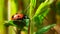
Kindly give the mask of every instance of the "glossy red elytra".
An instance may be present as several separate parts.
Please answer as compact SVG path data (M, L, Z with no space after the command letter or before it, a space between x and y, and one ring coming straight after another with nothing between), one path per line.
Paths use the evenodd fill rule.
M24 15L25 14L18 14L20 13L16 14L12 16L12 20L16 20L23 19Z

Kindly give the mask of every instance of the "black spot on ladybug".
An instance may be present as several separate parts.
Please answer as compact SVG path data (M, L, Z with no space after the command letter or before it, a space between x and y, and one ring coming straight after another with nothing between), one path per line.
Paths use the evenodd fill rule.
M19 17L19 16L18 15L18 17Z
M14 18L14 15L11 17Z

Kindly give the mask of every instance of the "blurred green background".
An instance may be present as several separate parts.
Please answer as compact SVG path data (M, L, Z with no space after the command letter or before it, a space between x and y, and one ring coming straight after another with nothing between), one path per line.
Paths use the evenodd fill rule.
M26 13L29 16L29 12L26 11L31 11L29 10L30 7L29 6L30 6L30 0L0 0L0 34L6 34L7 31L6 30L4 25L5 21L7 21L7 20L11 20L11 16L14 15L15 13L19 12L19 11L22 12L23 11L24 14ZM56 23L57 25L60 24L60 0L54 0L54 2L47 7L50 7L51 9L47 16L46 16L47 20L44 19L44 21L43 21L43 26L46 26L50 24ZM36 0L36 5L33 14L31 14L32 16L29 17L32 17L34 14L39 5L46 0ZM15 31L13 29L15 29L15 27L14 26L9 27L9 34L15 34ZM51 29L47 32L43 34L56 34L56 31L52 30ZM26 34L27 32L23 31ZM37 30L37 29L34 29ZM31 10L33 10L31 9ZM47 20L49 20L47 21ZM34 7L33 7L34 8ZM44 9L44 8L43 8ZM59 27L60 28L60 27ZM58 30L58 29L57 29Z

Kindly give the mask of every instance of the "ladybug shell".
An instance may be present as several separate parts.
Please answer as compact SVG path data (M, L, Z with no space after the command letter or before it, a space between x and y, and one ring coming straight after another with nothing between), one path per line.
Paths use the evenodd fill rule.
M22 14L16 14L12 16L12 20L19 20L23 19L24 15Z

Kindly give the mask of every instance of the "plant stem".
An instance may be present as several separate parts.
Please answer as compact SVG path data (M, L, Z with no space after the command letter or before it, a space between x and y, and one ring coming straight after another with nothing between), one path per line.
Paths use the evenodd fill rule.
M21 29L17 28L17 30L16 34L21 34Z
M9 26L5 26L6 32L6 34L9 34Z
M30 34L30 24L29 22L28 30L28 34Z

